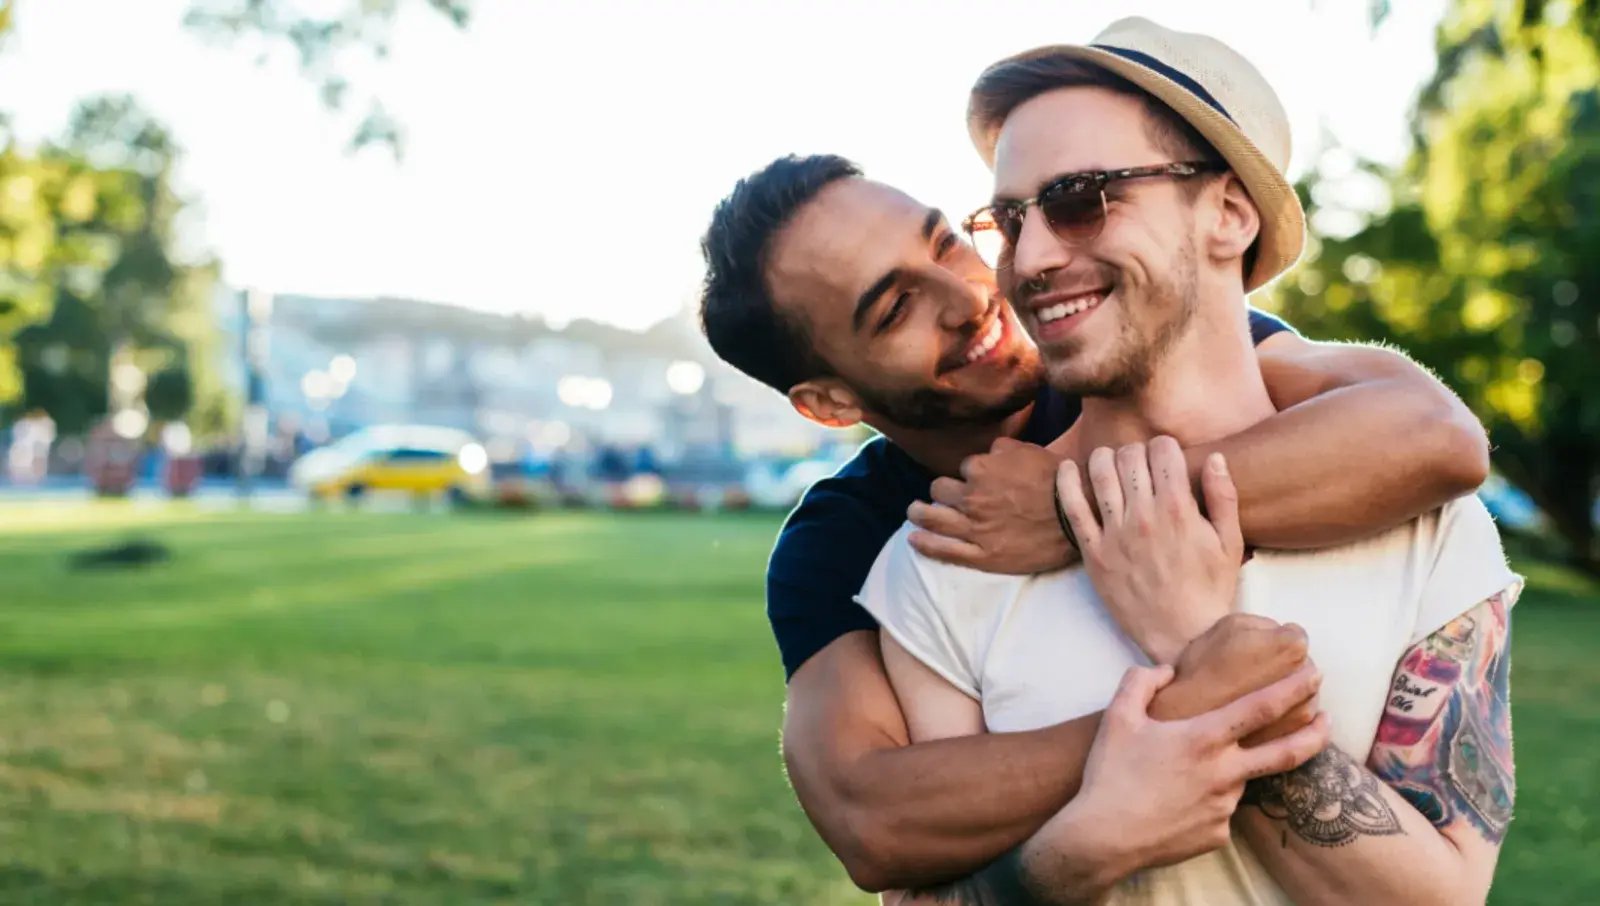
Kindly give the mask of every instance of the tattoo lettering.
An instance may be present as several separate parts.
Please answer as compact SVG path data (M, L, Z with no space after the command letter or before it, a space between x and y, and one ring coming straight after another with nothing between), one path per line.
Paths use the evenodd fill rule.
M1247 784L1241 805L1255 805L1269 818L1285 821L1297 836L1315 845L1333 847L1345 845L1362 836L1384 836L1404 833L1398 819L1384 798L1378 781L1352 758L1336 748L1329 747L1293 771L1254 780Z
M1512 818L1515 790L1509 706L1509 611L1520 588L1496 594L1407 652L1396 672L1393 689L1368 765L1439 828L1465 818L1491 842L1500 843Z

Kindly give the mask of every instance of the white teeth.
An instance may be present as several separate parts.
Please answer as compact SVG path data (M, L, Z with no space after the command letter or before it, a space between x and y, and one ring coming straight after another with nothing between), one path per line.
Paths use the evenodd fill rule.
M1104 295L1096 293L1078 299L1037 310L1034 314L1041 324L1046 324L1089 309L1098 305L1105 299Z
M1003 334L1003 328L1000 318L996 317L983 336L967 353L965 358L968 363L975 361L985 355L993 349Z

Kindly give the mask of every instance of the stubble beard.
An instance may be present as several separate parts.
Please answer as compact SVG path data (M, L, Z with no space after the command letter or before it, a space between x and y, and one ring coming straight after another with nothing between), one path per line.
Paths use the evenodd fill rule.
M1186 238L1183 246L1175 257L1171 282L1164 286L1155 286L1140 307L1151 314L1171 311L1152 325L1139 325L1127 300L1117 299L1123 311L1107 362L1092 373L1080 374L1049 367L1052 359L1064 365L1083 353L1081 340L1074 338L1049 348L1040 346L1040 354L1045 358L1048 377L1052 387L1061 393L1082 397L1125 398L1137 393L1148 385L1159 365L1190 327L1198 304L1198 279L1196 258L1192 240Z

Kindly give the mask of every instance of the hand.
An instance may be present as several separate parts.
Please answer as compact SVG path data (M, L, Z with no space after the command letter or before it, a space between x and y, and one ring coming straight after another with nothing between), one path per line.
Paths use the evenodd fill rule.
M1209 519L1200 513L1190 486L1186 463L1176 440L1161 436L1148 444L1127 445L1113 454L1109 448L1097 448L1090 456L1088 472L1099 507L1098 520L1085 495L1076 462L1063 462L1057 477L1063 510L1077 538L1085 566L1105 606L1124 632L1156 662L1171 663L1185 645L1232 609L1244 549L1238 521L1237 494L1221 454L1213 454L1203 470L1202 481Z
M1108 850L1103 856L1118 877L1144 867L1173 864L1225 845L1230 837L1229 823L1247 780L1291 770L1321 751L1327 744L1328 720L1325 714L1293 734L1254 748L1242 748L1240 740L1277 720L1316 691L1320 678L1310 666L1221 708L1184 720L1169 722L1152 719L1146 711L1153 697L1173 677L1173 667L1130 668L1106 711L1086 765L1080 793L1060 813L1061 823L1101 835Z
M938 477L932 485L932 503L914 502L908 510L908 518L921 530L910 535L910 545L925 556L994 573L1024 575L1064 568L1076 558L1065 538L1056 515L1051 485L1062 457L1049 449L1003 437L994 442L989 452L968 457L960 467L961 478Z
M1162 720L1176 720L1200 715L1293 674L1309 664L1307 639L1304 630L1296 624L1281 624L1262 616L1234 613L1225 616L1183 649L1175 664L1176 678L1156 695L1149 710L1151 717ZM1314 695L1273 723L1244 740L1247 747L1289 735L1310 723L1319 711Z

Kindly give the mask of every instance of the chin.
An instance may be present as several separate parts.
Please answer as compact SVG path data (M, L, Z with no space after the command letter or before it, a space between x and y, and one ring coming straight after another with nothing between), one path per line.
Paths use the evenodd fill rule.
M1111 368L1105 367L1104 363L1095 363L1083 361L1081 356L1071 360L1046 363L1046 378L1051 387L1061 393L1074 396L1085 397L1112 396L1117 394L1123 383Z

